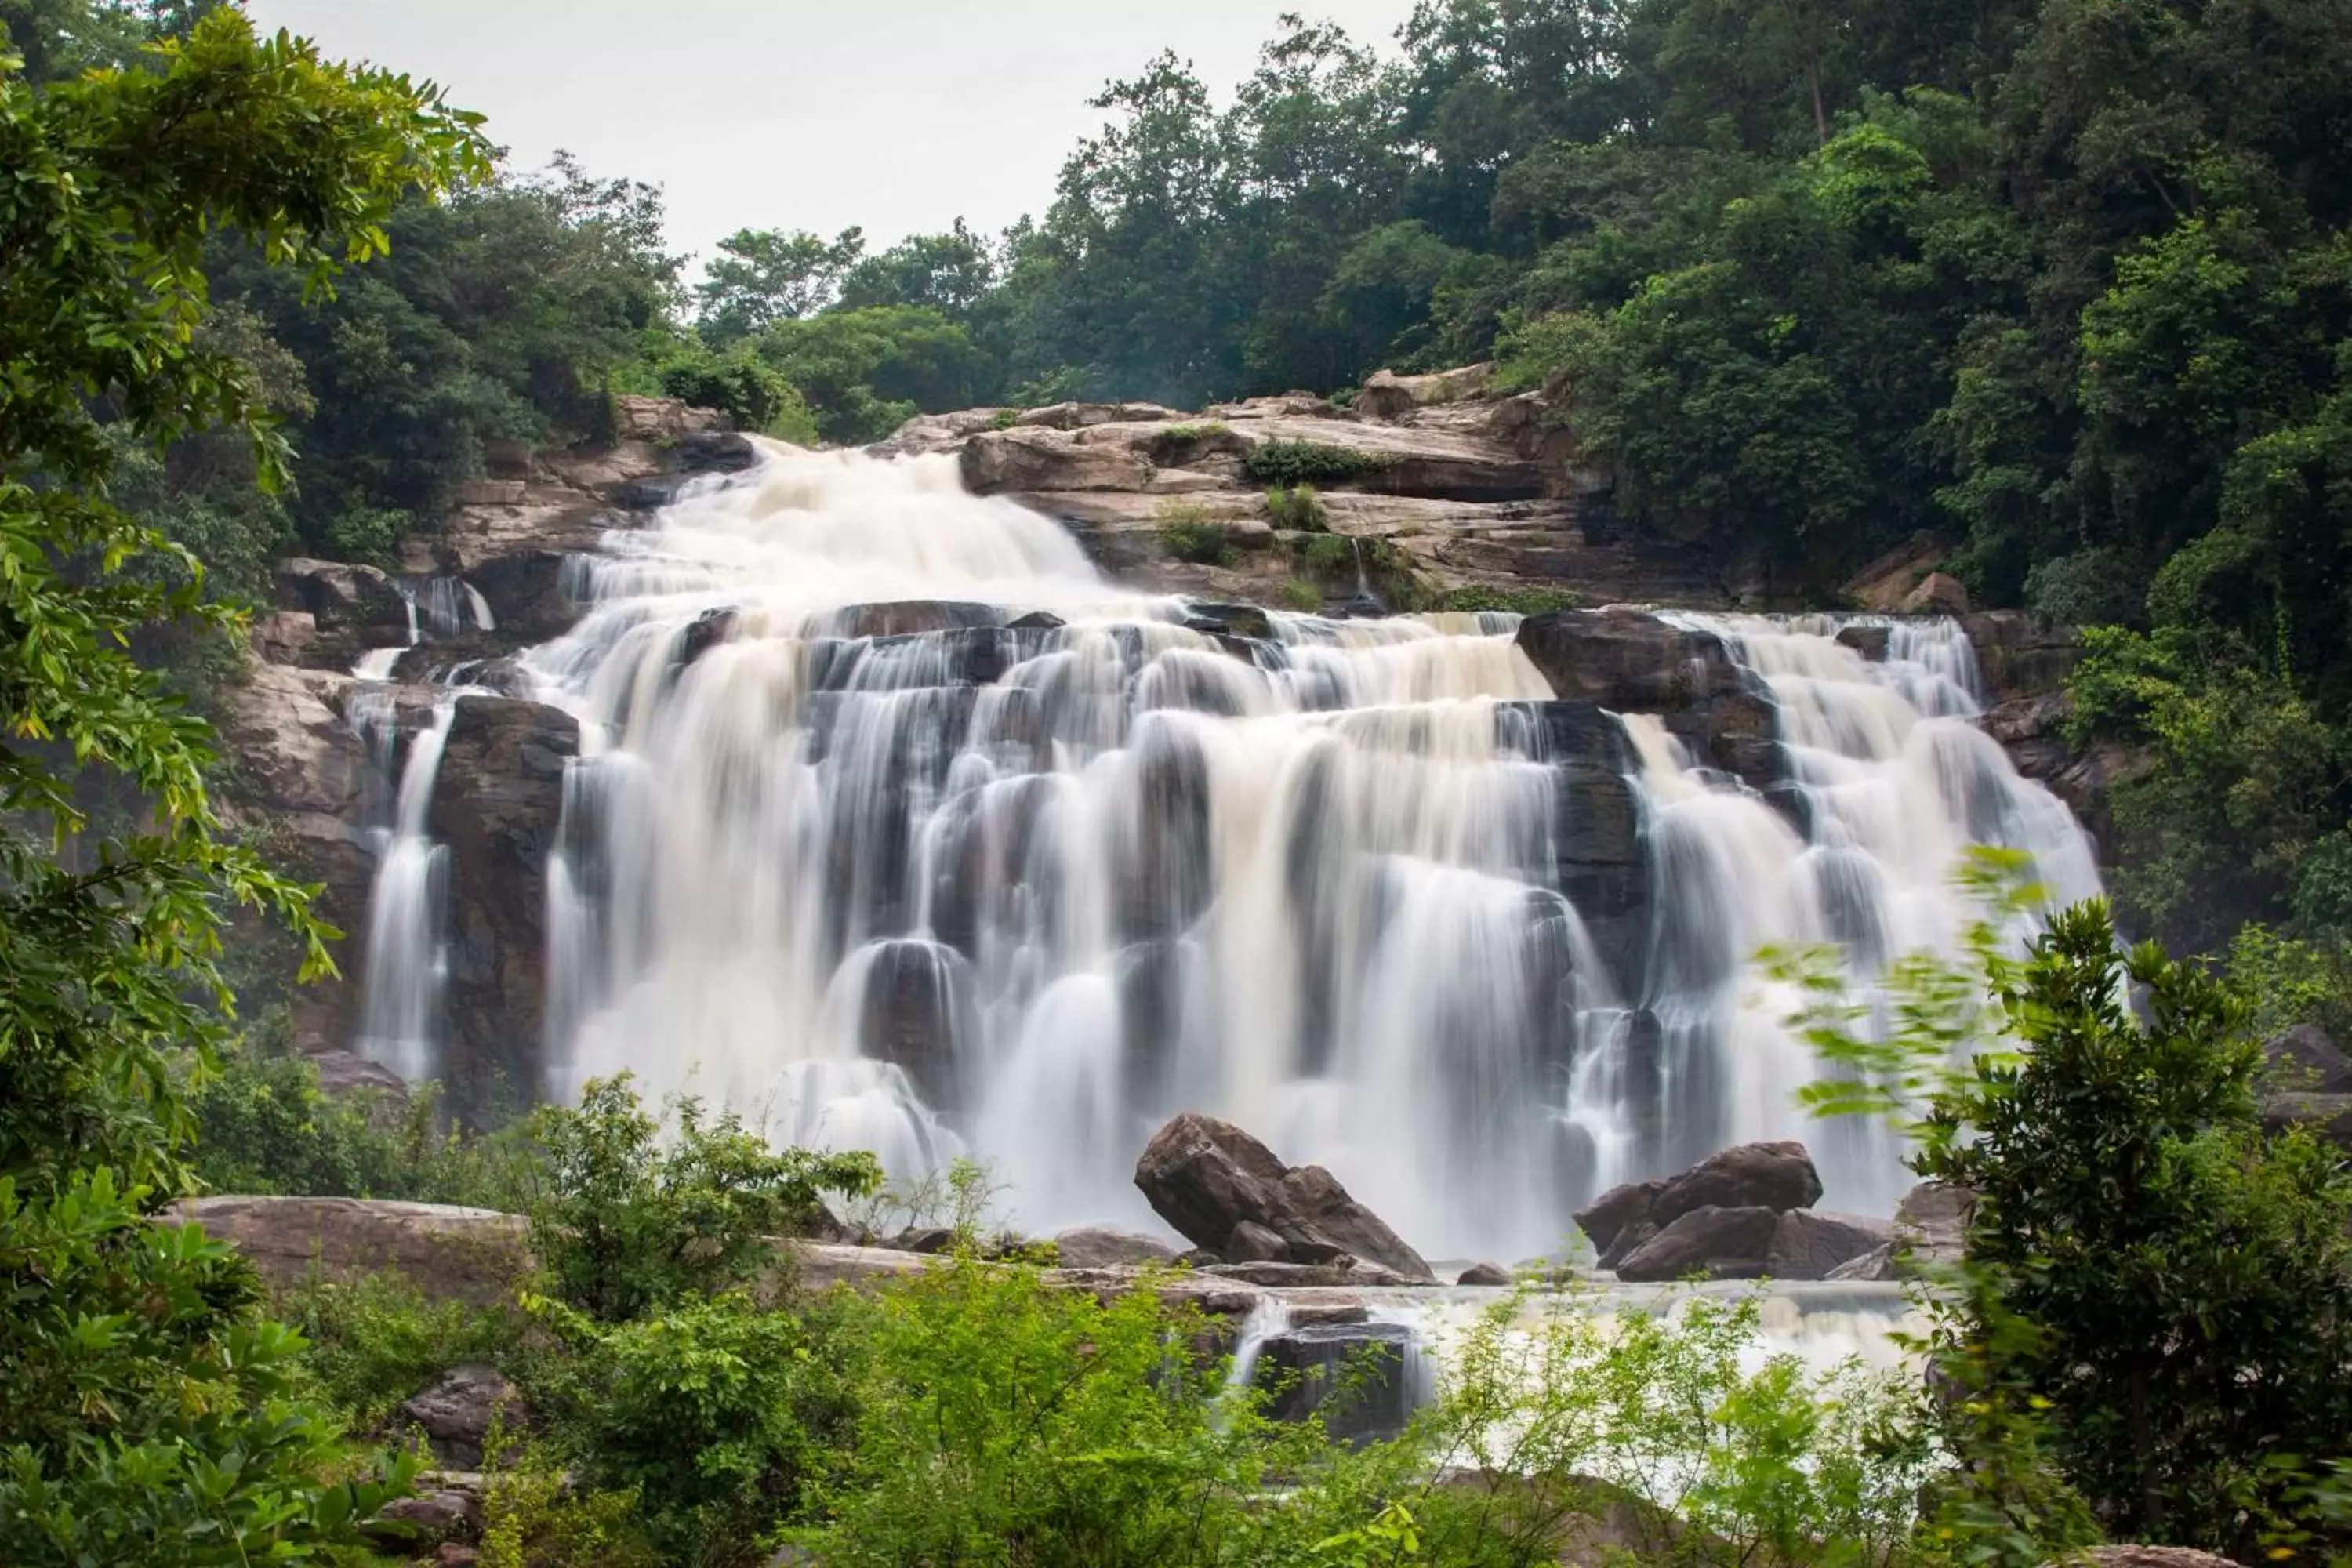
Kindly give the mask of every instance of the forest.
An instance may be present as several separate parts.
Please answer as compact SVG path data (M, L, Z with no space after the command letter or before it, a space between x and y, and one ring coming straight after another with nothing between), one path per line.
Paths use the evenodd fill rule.
M426 1468L383 1436L392 1405L455 1361L497 1364L538 1413L489 1447L478 1542L442 1563L1522 1563L1611 1559L1684 1564L2038 1564L2105 1539L2189 1545L2250 1563L2347 1562L2352 1523L2352 1177L2336 1150L2261 1117L2262 1039L2298 1022L2352 1030L2352 5L2319 0L1425 0L1393 42L1289 17L1226 101L1171 52L1107 85L1042 214L996 236L950 226L886 247L783 226L743 229L703 259L668 250L658 190L619 171L510 167L486 126L417 78L334 63L214 0L0 0L0 1561L18 1565L367 1563L406 1545L362 1530ZM1826 980L1815 1035L1857 1086L1816 1109L1902 1122L1919 1173L1978 1192L1967 1263L1937 1282L1926 1386L1762 1357L1758 1298L1602 1335L1572 1309L1524 1317L1541 1280L1473 1327L1458 1379L1398 1438L1351 1446L1231 1394L1184 1310L1055 1287L1040 1255L989 1226L982 1178L898 1203L954 1233L945 1265L873 1298L798 1289L760 1238L813 1227L820 1200L880 1200L871 1162L773 1149L727 1114L639 1102L625 1080L485 1136L325 1097L300 1066L252 1049L226 983L225 915L263 910L326 963L309 896L221 826L205 713L283 555L392 561L500 445L596 442L623 394L666 393L803 444L872 442L916 413L1100 397L1203 403L1491 359L1507 386L1541 389L1629 524L1769 558L1790 607L1832 607L1856 568L1925 537L1975 598L2084 627L2072 734L2145 759L2115 790L2114 904L2063 915L2033 955L1906 970L1899 1028L1866 1043ZM479 1203L525 1215L540 1273L490 1305L426 1301L391 1279L281 1292L167 1206L207 1187Z

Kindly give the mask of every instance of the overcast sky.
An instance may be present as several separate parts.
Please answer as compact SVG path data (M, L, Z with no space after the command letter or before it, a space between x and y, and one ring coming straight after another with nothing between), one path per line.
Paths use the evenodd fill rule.
M959 215L985 232L1045 210L1063 156L1103 119L1085 103L1110 77L1129 75L1163 47L1191 58L1220 100L1248 70L1284 9L1337 20L1358 38L1389 49L1412 0L1189 0L1180 6L1118 0L247 0L257 23L311 36L331 56L372 60L445 84L456 103L488 114L489 133L528 168L564 147L601 175L625 174L666 187L672 247L708 255L715 240L743 226L836 230L861 224L877 248L909 233L942 230Z

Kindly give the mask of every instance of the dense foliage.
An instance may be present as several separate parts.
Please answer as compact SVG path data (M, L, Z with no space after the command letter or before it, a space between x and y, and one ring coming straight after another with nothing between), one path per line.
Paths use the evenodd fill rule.
M1891 1008L1854 1003L1828 966L1781 961L1809 989L1808 1034L1849 1075L1808 1091L1823 1110L1889 1111L1916 1141L1913 1165L1925 1177L1972 1194L1965 1264L1945 1281L1933 1347L1950 1394L1937 1415L1952 1450L1966 1454L1999 1436L2004 1460L2027 1445L2047 1470L2000 1463L1969 1467L1953 1507L2047 1537L2072 1494L2112 1535L2283 1560L2320 1544L2344 1550L2352 1522L2326 1482L2352 1459L2352 1166L2304 1128L2265 1129L2256 1101L2264 1065L2246 997L2200 967L2173 961L2153 943L2122 952L2107 908L2095 902L2057 913L2025 960L2012 958L1992 922L1977 929L1966 968L1916 956L1895 969Z
M218 1038L220 907L233 900L280 914L325 962L303 895L222 837L205 787L205 736L128 652L135 633L205 613L199 563L112 501L120 459L224 429L241 438L264 488L282 478L284 449L268 426L268 391L235 332L205 328L205 236L220 226L248 233L265 260L325 285L341 264L375 256L402 195L434 195L483 166L473 123L404 77L327 65L298 40L258 41L239 13L218 11L132 68L101 69L35 91L14 52L0 53L0 1557L12 1563L219 1563L308 1559L339 1541L401 1480L331 1481L341 1457L333 1424L296 1394L299 1339L265 1317L252 1269L195 1228L155 1221L152 1211L189 1188L189 1115L170 1078L170 1055L193 1048L202 1072ZM93 829L77 787L95 779L137 799L142 822L134 833ZM108 62L48 53L50 68Z

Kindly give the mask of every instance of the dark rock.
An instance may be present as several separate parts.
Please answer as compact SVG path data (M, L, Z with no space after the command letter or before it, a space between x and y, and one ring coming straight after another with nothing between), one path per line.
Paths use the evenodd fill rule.
M1162 1218L1195 1244L1222 1253L1240 1223L1253 1220L1282 1237L1294 1258L1313 1262L1347 1255L1381 1265L1417 1283L1433 1280L1425 1260L1319 1166L1288 1167L1249 1133L1229 1123L1188 1111L1171 1120L1154 1135L1137 1163L1135 1183Z
M1857 624L1842 626L1836 634L1835 641L1860 654L1867 662L1883 663L1889 658L1892 627L1882 624Z
M950 1250L955 1244L956 1233L950 1226L910 1226L884 1242L883 1246L892 1250L935 1256Z
M1196 630L1264 641L1272 639L1274 635L1269 616L1263 608L1246 605L1193 602L1187 605L1187 625Z
M1818 1280L1830 1278L1835 1269L1858 1258L1891 1246L1893 1235L1892 1222L1853 1215L1829 1214L1799 1207L1781 1214L1766 1260L1766 1273L1775 1279Z
M1621 1184L1608 1191L1572 1216L1575 1222L1591 1241L1597 1254L1607 1256L1627 1231L1647 1224L1656 1197L1666 1184L1662 1180Z
M474 1363L452 1368L397 1408L398 1420L422 1429L435 1456L446 1464L467 1470L482 1465L484 1440L495 1425L512 1434L530 1425L530 1411L520 1389L495 1368Z
M1261 1346L1253 1375L1261 1385L1275 1389L1268 1413L1276 1419L1296 1421L1318 1414L1330 1436L1351 1443L1376 1440L1402 1431L1416 1402L1410 1380L1414 1335L1404 1324L1367 1322L1362 1324L1301 1327L1268 1338Z
M1490 1262L1479 1262L1464 1270L1456 1279L1457 1285L1467 1287L1508 1287L1515 1282L1513 1274L1501 1265Z
M1220 1254L1207 1248L1195 1247L1178 1253L1172 1261L1176 1267L1205 1272L1223 1266L1223 1259Z
M741 472L756 465L761 454L749 437L734 432L717 430L687 432L678 438L673 453L680 465L690 471L727 473Z
M1276 1259L1228 1261L1207 1265L1201 1271L1222 1279L1235 1279L1269 1289L1301 1289L1337 1287L1355 1283L1347 1266L1353 1259L1339 1259L1312 1263Z
M421 1486L413 1496L394 1500L362 1527L365 1533L378 1541L415 1547L431 1547L453 1541L471 1541L478 1537L483 1520L479 1495L470 1490Z
M1522 620L1516 641L1561 698L1592 702L1614 713L1658 714L1699 763L1733 774L1761 790L1780 773L1776 711L1768 694L1738 668L1721 639L1708 633L1675 627L1643 611L1612 608L1546 613Z
M2264 1049L2273 1088L2284 1092L2326 1095L2352 1093L2352 1060L2322 1028L2309 1023L2293 1027L2266 1043Z
M1289 1247L1281 1237L1263 1225L1245 1219L1235 1224L1224 1248L1226 1260L1234 1264L1283 1263L1289 1261Z
M1058 629L1066 626L1065 619L1049 611L1038 610L1025 614L1008 623L1008 628L1018 630L1045 630Z
M577 721L556 708L506 698L467 696L457 698L428 811L428 831L448 849L448 1029L442 1072L457 1113L478 1122L505 1095L535 1096L543 1078L540 1049L546 950L546 868L562 825L565 768L578 752Z
M1089 1226L1063 1230L1053 1237L1060 1268L1102 1268L1169 1263L1176 1258L1174 1249L1155 1237L1107 1226Z
M702 612L678 634L674 662L681 670L691 667L713 648L731 640L737 628L739 614L733 607L719 607Z
M674 503L682 490L698 476L685 472L637 478L620 484L611 491L612 503L626 510L645 512L656 511Z
M2264 1105L2263 1114L2265 1126L2275 1131L2295 1125L2306 1126L2314 1134L2352 1152L2352 1094L2296 1094L2275 1097Z
M1208 761L1194 733L1181 726L1153 721L1141 726L1130 750L1135 775L1134 810L1129 829L1117 837L1118 864L1113 883L1116 916L1122 942L1171 939L1190 929L1204 914L1214 893L1215 850Z
M1668 1181L1656 1196L1648 1217L1662 1227L1701 1207L1761 1207L1775 1213L1809 1207L1822 1196L1822 1185L1806 1148L1800 1142L1788 1141L1736 1145L1711 1156Z
M1772 1208L1760 1206L1721 1207L1707 1205L1682 1214L1623 1258L1615 1269L1620 1279L1631 1282L1664 1282L1697 1274L1713 1279L1762 1278L1781 1215Z
M1003 616L995 606L978 603L936 600L914 600L848 605L830 613L825 618L826 635L847 639L895 637L1003 626Z
M864 1056L900 1066L927 1104L944 1108L959 1103L959 1042L971 1037L971 1005L967 961L953 947L909 937L876 943L871 950L859 1017L859 1046Z

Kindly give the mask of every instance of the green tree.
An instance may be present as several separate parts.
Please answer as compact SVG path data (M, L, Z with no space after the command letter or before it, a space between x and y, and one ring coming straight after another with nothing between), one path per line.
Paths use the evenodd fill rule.
M866 247L862 231L853 226L829 241L807 231L741 230L719 242L719 254L707 264L705 280L696 287L704 337L719 347L759 333L780 321L799 320L814 314L831 302L840 283L858 264Z
M188 1188L188 1113L174 1092L166 1052L217 1042L219 909L225 900L261 906L292 919L318 968L326 961L303 896L222 837L205 789L205 737L125 650L141 627L208 615L196 562L110 501L122 434L162 446L216 426L246 430L266 480L284 471L247 363L198 333L206 300L201 247L208 228L231 225L256 236L268 257L326 282L339 264L376 255L401 192L445 190L485 163L474 122L403 77L330 65L299 39L257 40L241 13L220 10L140 69L97 72L37 90L0 58L0 1556L12 1563L226 1563L313 1557L384 1495L376 1483L328 1484L333 1428L290 1395L295 1336L261 1317L252 1271L194 1227L150 1223L147 1212ZM86 777L117 778L148 803L144 830L89 844L68 865L50 851L85 826L74 786Z

